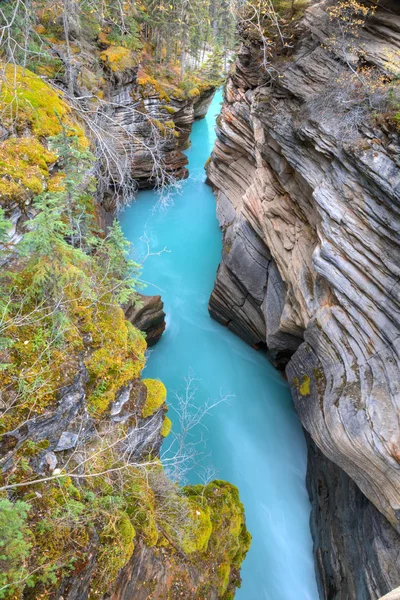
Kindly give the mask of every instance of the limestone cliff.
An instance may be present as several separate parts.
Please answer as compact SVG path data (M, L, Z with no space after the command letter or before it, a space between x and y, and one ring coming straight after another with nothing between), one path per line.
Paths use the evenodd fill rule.
M321 452L311 454L309 486L314 505L313 522L321 595L325 598L377 598L399 584L397 557L400 546L400 498L399 349L399 275L400 141L395 112L374 96L368 111L360 98L370 86L354 82L355 72L382 83L382 94L399 96L392 77L400 59L400 10L396 2L382 2L351 42L360 50L344 55L333 34L330 10L334 2L314 2L297 28L293 52L279 55L267 75L261 73L259 45L246 38L225 91L225 100L217 131L218 137L208 169L208 178L216 190L218 215L224 234L224 251L210 303L211 314L254 346L265 346L274 363L284 366L301 422ZM362 555L358 549L368 544L371 555ZM324 471L323 483L317 476Z

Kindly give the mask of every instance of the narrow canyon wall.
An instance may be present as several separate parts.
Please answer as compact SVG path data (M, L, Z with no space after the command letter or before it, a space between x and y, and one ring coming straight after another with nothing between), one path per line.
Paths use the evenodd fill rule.
M301 422L320 451L310 454L309 488L314 507L312 519L322 598L360 599L377 598L399 585L400 514L399 333L399 278L400 140L397 126L385 114L357 114L344 108L353 71L361 61L373 72L390 77L400 54L400 11L397 3L383 2L354 40L361 50L346 61L332 46L332 26L327 10L331 2L313 3L297 28L297 42L292 56L279 56L268 78L261 76L259 48L245 39L226 89L224 105L217 129L218 137L208 169L208 178L216 191L218 216L224 233L224 251L210 303L210 314L254 346L264 347L277 366L284 366ZM338 542L342 535L348 537L352 521L352 543ZM322 489L317 476L326 472ZM332 531L325 529L332 519L336 524ZM320 493L324 493L326 501L319 503ZM358 551L367 545L370 554Z
M245 526L244 510L237 488L222 480L182 489L168 479L159 462L160 446L172 427L167 417L166 390L159 380L141 379L146 347L155 344L166 327L161 296L140 296L140 304L132 300L123 307L110 291L120 286L119 273L104 293L103 284L112 269L104 254L95 264L94 241L87 254L69 244L58 219L66 211L61 191L57 198L60 202L43 223L57 217L57 234L50 235L51 263L56 266L51 276L42 278L34 293L29 285L37 264L46 265L46 256L26 246L20 251L31 220L41 214L33 200L38 191L29 178L4 176L5 164L15 176L13 147L24 150L21 171L40 175L39 187L51 197L53 177L66 177L65 164L47 149L49 130L55 112L64 116L64 123L73 133L71 148L78 139L80 152L74 182L82 194L73 199L84 213L99 217L99 201L109 218L115 217L116 203L113 193L93 195L90 165L81 158L90 144L67 101L34 73L16 67L20 88L29 98L19 104L21 123L2 122L0 146L4 157L0 194L1 218L9 217L0 241L3 297L9 306L11 327L3 305L3 320L12 334L1 339L0 415L1 419L0 456L2 523L11 522L11 530L2 531L3 555L0 574L8 597L78 600L97 598L125 599L208 598L232 598L240 582L240 567L252 539ZM213 88L179 104L185 114L187 131L161 150L168 161L168 151L182 155L194 119L203 117L214 93ZM145 145L148 134L136 112L128 110L133 95L127 91L131 74L112 83L126 99L126 120ZM45 284L50 279L69 297L52 306L54 288ZM65 316L65 329L53 330L57 310ZM30 228L47 241L48 230L41 224ZM13 285L17 279L23 288L21 306ZM97 293L88 292L85 268L90 269L90 283ZM41 112L31 110L32 98L38 101ZM57 119L53 135L63 131ZM2 115L9 115L2 96ZM64 279L64 269L75 276ZM161 98L152 102L161 110ZM33 127L39 120L42 130ZM114 106L108 95L110 112ZM41 158L40 171L35 162Z
M100 190L100 209L102 221L106 225L112 221L117 210L124 201L132 199L120 199L125 192L131 179L132 185L131 196L139 189L151 188L160 185L167 185L188 176L187 157L183 152L189 145L189 138L193 122L204 117L213 98L216 88L212 85L205 85L198 95L191 98L168 96L162 91L156 92L138 77L138 67L123 70L117 76L106 71L106 81L101 110L104 116L100 126L108 131L106 139L110 144L113 156L108 158L107 165L112 177L111 184ZM81 85L76 84L75 95L83 97L91 91ZM117 183L122 181L122 189Z
M387 520L361 492L357 486L342 469L326 458L308 436L308 464L307 485L312 505L311 520L311 528L314 541L314 553L318 586L321 598L340 600L355 600L377 599L397 586L399 582L400 562L400 536Z

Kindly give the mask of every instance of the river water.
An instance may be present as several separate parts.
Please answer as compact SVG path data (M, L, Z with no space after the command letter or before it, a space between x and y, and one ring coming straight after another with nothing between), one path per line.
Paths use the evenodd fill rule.
M126 236L135 246L137 258L141 259L146 253L146 245L140 238L147 237L153 254L166 247L168 252L149 256L144 263L143 278L147 283L146 294L162 294L167 315L167 328L161 340L150 353L144 376L162 379L167 387L169 404L176 402L173 392L182 390L184 377L191 371L197 377L195 402L200 404L219 398L221 393L234 395L228 402L217 405L194 434L198 439L206 437L205 444L199 445L204 453L201 466L212 465L217 471L217 478L228 480L238 486L245 508L248 528L253 536L253 542L242 569L242 586L235 597L239 600L317 600L309 519L310 507L305 487L306 447L303 433L286 384L279 373L270 365L265 356L249 347L227 329L210 319L207 307L221 253L221 235L215 214L215 199L211 190L205 183L204 164L212 149L215 138L215 119L221 108L222 95L218 92L205 119L194 124L191 139L192 145L188 152L190 176L167 210L154 210L158 197L154 191L141 191L135 202L120 215L121 224ZM191 473L190 482L199 482L197 473ZM171 409L170 416L174 422L174 415Z

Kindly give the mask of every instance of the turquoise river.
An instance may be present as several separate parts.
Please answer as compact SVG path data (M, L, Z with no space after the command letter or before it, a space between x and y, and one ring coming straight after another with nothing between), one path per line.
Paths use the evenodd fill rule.
M248 526L254 541L242 568L242 586L236 596L238 600L317 600L318 596L315 580L309 519L310 507L305 485L306 461L306 447L302 429L293 407L290 394L283 378L269 363L264 354L254 350L208 316L208 303L221 253L221 235L215 214L215 199L211 190L205 183L204 165L212 149L215 138L215 119L220 110L222 97L218 92L205 119L194 123L188 155L190 176L167 210L154 209L158 199L154 191L141 191L136 201L121 214L121 223L126 236L135 246L136 256L139 260L146 252L146 245L139 238L147 237L153 254L166 247L168 252L148 256L143 265L143 278L147 283L145 294L162 294L167 316L167 328L161 340L151 351L144 376L162 379L167 387L169 404L174 404L174 391L183 389L183 379L191 371L197 377L195 401L200 404L220 397L221 390L233 396L228 403L219 403L194 435L206 437L202 466L213 465L217 478L228 480L238 486L245 507ZM188 478L196 483L196 473ZM174 421L174 412L170 409L169 415Z

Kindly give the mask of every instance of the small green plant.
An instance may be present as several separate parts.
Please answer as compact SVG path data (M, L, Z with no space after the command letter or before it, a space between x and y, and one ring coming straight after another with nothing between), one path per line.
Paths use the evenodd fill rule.
M0 207L0 248L3 252L4 248L4 245L7 243L8 239L8 234L12 226L11 222L7 219L6 220L4 209Z
M0 578L0 598L5 598L10 597L18 588L17 581L29 579L29 573L27 569L27 560L29 556L32 545L30 541L30 533L27 527L27 521L30 505L24 502L20 501L13 503L6 499L0 500L0 561L1 565Z

